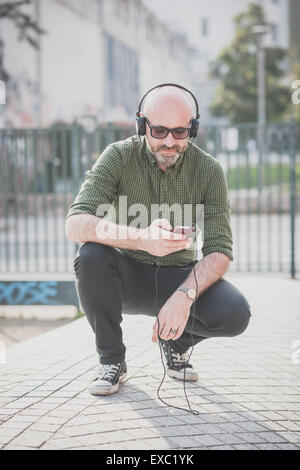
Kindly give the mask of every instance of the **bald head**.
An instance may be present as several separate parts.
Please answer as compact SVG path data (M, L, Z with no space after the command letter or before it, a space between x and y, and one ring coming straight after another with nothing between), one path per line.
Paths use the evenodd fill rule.
M146 138L147 144L154 156L160 168L164 171L173 166L184 152L188 144L189 135L183 139L176 139L170 131L165 138L161 139L156 138L151 135L151 127L158 126L162 126L169 129L182 128L191 128L191 120L195 117L194 109L195 105L192 96L187 92L180 88L172 86L163 86L153 90L146 96L141 114L147 118L146 133Z
M186 125L188 125L191 119L195 117L194 108L195 107L192 96L183 89L172 86L166 86L154 89L146 96L142 114L147 117L150 121L154 123L153 119L161 121L155 124L166 125L167 127L166 121L168 121L168 126L173 127L182 126L182 120L184 120ZM171 119L172 123L175 119L178 124L174 125L169 124Z

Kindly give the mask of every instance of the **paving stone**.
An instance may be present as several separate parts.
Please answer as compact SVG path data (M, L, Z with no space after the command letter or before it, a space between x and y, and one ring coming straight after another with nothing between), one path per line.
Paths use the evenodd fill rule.
M63 417L59 417L46 415L44 416L35 421L41 423L57 425L56 424L62 425L67 422L67 418Z
M240 432L246 431L253 432L258 432L262 431L262 432L267 430L265 427L260 424L258 424L254 422L249 421L247 422L243 422L239 423L240 428Z
M255 445L245 443L243 444L236 444L231 447L236 450L258 450L258 444L254 446Z
M93 446L98 444L102 444L106 442L105 436L102 434L87 434L89 435L84 435L76 436L76 439L77 445L84 446Z
M194 439L202 446L212 446L223 445L224 443L224 441L217 439L216 434L215 436L205 435L200 435L198 436L193 436L193 440Z
M293 443L300 443L300 433L299 435L296 433L289 431L279 431L276 433L279 437L280 435L285 441Z
M300 421L286 421L282 420L284 421L280 421L280 425L285 429L291 431L300 431Z
M21 450L36 450L32 447L21 445L17 445L7 444L9 445L4 446L2 450L8 450L12 451Z
M26 428L31 424L29 423L17 421L11 421L15 418L12 418L0 424L0 431L5 432L3 431L11 429L18 430L22 430Z
M283 450L299 450L300 448L300 446L295 445L287 443L279 443L275 445L278 447L276 448Z
M281 437L278 433L270 432L259 432L259 436L260 436L266 440L267 442L272 443L282 442L282 435Z
M152 418L151 417L151 421L152 425L161 426L173 426L177 425L178 426L183 424L183 420L180 420L179 418L160 416L162 417ZM196 423L199 421L195 419L194 424L196 420ZM191 421L190 424L193 424Z
M34 431L47 432L53 433L57 431L61 426L60 424L49 424L37 422L31 425L30 426L30 430Z
M237 444L241 444L245 443L245 441L239 434L227 433L224 433L220 434L216 434L213 436L223 443L225 443L231 445Z
M213 450L233 450L234 448L232 446L228 445L222 445L218 446L210 446L210 449Z
M266 440L260 435L263 433L253 433L250 432L246 433L240 433L239 436L246 441L253 444L266 442Z
M218 423L217 426L215 426L216 431L214 431L218 433L222 432L226 433L230 433L234 434L235 433L242 432L245 430L241 427L242 426L235 423Z
M63 450L72 449L75 447L80 446L80 442L78 442L75 438L71 438L62 437L58 438L47 440L47 444L53 447L58 450ZM45 449L44 445L40 447Z
M126 432L123 430L115 430L117 431L110 432L106 432L102 434L103 438L107 443L120 442L128 440L134 440L134 436L132 436L127 430ZM152 432L151 436L155 435ZM147 431L145 431L145 434L147 434Z
M168 439L170 442L174 447L173 448L187 449L192 447L196 448L198 444L199 446L199 440L194 437L180 436L182 437L171 437ZM216 439L214 442L217 442ZM213 440L211 441L212 443L213 441Z
M280 450L278 446L279 445L273 444L268 444L270 443L265 444L257 443L256 446L257 449L262 450Z
M2 430L0 427L0 444L2 444L3 445L8 443L9 442L18 435L20 434L21 430L19 429L7 429L3 428Z
M151 449L157 450L170 449L171 447L167 440L162 438L163 437L158 437L154 438L148 438L141 441L142 445L144 445L144 444L150 448Z
M35 431L29 430L25 430L22 434L13 439L10 443L10 444L20 446L34 447L37 448L52 437L52 433L48 432Z
M268 420L270 421L265 421L260 424L263 424L265 428L270 430L273 431L285 431L286 429L281 424L280 425L281 421L277 422L278 421L272 421Z

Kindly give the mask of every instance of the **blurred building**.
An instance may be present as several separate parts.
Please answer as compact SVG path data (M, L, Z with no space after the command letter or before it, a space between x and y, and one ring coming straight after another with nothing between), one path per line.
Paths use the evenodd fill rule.
M296 62L300 65L300 26L299 28L300 22L300 0L290 0L290 16L289 14L290 22L290 44L291 50L292 60Z
M159 83L169 81L180 83L188 88L195 89L195 73L192 65L197 62L197 53L188 43L183 35L171 31L139 0L33 0L31 6L24 7L47 33L38 38L40 47L38 51L24 41L20 41L17 29L11 21L1 20L1 36L4 44L3 63L11 78L6 87L6 105L0 105L0 125L18 127L48 126L56 122L70 123L76 118L87 117L98 121L133 122L140 96L149 88Z
M294 16L295 12L300 6L300 0L190 0L172 0L172 4L166 0L143 0L144 4L156 14L173 31L185 33L187 41L192 44L198 53L197 75L199 79L197 92L200 102L202 121L206 123L219 120L210 115L209 108L215 94L216 83L208 79L209 67L210 63L216 59L223 48L230 44L234 36L234 27L233 18L246 9L248 4L257 3L264 8L267 21L273 24L273 29L265 40L266 46L281 47L289 49L291 41L290 32L292 20L294 25L293 36L295 45L298 37L298 48L300 43L299 38L299 24ZM293 5L293 9L290 9L290 1Z

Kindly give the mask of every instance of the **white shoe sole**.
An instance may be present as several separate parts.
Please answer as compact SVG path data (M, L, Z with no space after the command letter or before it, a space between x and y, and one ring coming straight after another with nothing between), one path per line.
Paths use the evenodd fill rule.
M175 371L171 369L167 369L167 375L172 378L175 378L182 381L191 382L196 382L198 379L198 374L195 372L188 372L187 369L184 375L184 372Z
M127 373L125 373L120 376L118 383L114 385L104 385L102 386L94 384L93 383L88 386L88 391L93 395L102 396L110 395L117 392L119 389L120 383L121 383L125 380Z

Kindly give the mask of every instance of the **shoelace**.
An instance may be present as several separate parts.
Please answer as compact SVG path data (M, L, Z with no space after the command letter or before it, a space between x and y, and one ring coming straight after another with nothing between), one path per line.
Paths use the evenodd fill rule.
M188 366L189 366L188 361L188 354L186 353L181 354L176 352L170 348L171 355L171 359L174 364L178 366L186 364ZM164 350L166 350L168 353L168 348L166 344L164 343L162 343Z
M103 374L102 378L103 380L108 379L113 379L119 369L120 365L121 364L118 364L114 365L103 365Z
M176 353L175 351L171 350L172 361L173 361L175 365L180 365L187 364L188 358L186 353L184 354Z

